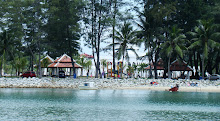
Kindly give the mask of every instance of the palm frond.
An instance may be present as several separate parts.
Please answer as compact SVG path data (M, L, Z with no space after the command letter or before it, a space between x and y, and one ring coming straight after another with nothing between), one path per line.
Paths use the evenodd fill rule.
M181 48L177 45L175 47L175 51L176 51L178 55L180 55L181 58L183 58L183 53Z
M170 57L173 51L173 49L171 45L166 49L167 56L168 55Z
M202 41L200 40L197 41L191 44L188 48L189 49L191 49L197 46L201 46Z

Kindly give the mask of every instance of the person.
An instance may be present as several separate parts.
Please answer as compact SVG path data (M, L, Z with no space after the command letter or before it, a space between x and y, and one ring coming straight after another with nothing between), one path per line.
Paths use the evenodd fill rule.
M179 86L180 85L176 84L176 87L179 88Z
M105 72L103 70L102 74L102 78L104 78Z
M87 76L87 80L89 76L89 71L88 69Z

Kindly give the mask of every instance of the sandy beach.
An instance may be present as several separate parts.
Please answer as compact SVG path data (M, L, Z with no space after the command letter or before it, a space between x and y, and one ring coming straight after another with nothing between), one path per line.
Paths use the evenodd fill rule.
M94 86L98 89L117 89L124 90L122 89L143 90L164 91L166 91L177 84L179 84L179 91L184 92L220 92L220 80L215 81L203 80L186 80L182 79L177 80L165 79L136 79L132 78L126 79L99 79L91 78L87 79L83 78L75 79L71 78L67 78L63 79L59 78L46 77L41 79L37 78L0 78L0 88L66 88L79 89L79 86L84 84L86 82L94 82ZM155 84L151 84L151 82L156 82Z

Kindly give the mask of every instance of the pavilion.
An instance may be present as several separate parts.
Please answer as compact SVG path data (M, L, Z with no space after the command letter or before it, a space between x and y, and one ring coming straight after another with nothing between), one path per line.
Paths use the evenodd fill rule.
M181 72L185 73L183 72L188 72L188 75L187 73L188 77L186 78L189 78L189 72L192 72L193 70L192 68L187 65L185 61L181 61L176 59L177 60L173 61L170 65L170 71L172 72L176 71ZM164 70L164 63L162 59L160 59L157 61L157 65L156 69L160 71L163 70ZM150 70L150 66L151 66L151 69L154 70L154 66L151 62L150 65L146 66L148 67L145 67L146 70Z
M52 58L48 57L47 57L49 60L50 63L52 60L52 64L51 62L47 67L47 71L49 69L51 70L49 75L54 76L58 75L59 71L62 70L65 72L65 75L69 76L73 75L73 68L72 64L71 57L66 54L63 54L63 55L59 57L55 60L53 62ZM77 72L79 71L77 71L80 67L81 70L82 66L80 64L76 63L77 62L73 59L75 69L76 69L76 75L78 75Z

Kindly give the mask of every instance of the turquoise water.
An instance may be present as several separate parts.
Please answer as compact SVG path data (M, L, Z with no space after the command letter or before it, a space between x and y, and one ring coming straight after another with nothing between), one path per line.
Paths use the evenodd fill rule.
M7 89L2 88L0 91L0 120L44 120L91 120L161 120L220 120L220 93L212 93L190 92L174 92L176 93L161 91L135 90L83 90L61 89L33 89L29 88L27 89L5 88Z

